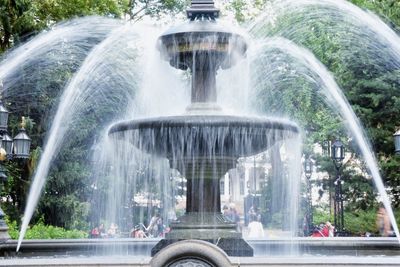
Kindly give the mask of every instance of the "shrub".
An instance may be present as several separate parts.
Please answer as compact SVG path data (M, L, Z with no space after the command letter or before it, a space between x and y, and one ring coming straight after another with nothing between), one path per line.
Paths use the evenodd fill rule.
M57 227L50 225L45 225L43 220L39 220L39 222L28 229L25 235L24 239L73 239L86 238L88 237L88 233L84 231L76 230L67 230L61 227ZM12 239L18 239L19 235L19 230L16 221L7 222L9 229L9 233Z
M350 232L354 235L358 235L358 236L366 232L375 233L375 235L378 231L376 225L376 216L377 212L376 209L373 209L365 211L361 210L352 212L345 212L345 226L346 230Z
M358 236L365 233L365 232L369 232L373 234L378 234L378 230L376 224L377 209L371 209L369 210L345 211L344 216L344 220L345 229L353 235ZM328 211L323 211L319 210L314 212L313 217L314 224L318 224L322 222L330 221L330 215ZM398 226L400 221L400 210L396 210L394 211ZM333 218L331 222L333 223Z

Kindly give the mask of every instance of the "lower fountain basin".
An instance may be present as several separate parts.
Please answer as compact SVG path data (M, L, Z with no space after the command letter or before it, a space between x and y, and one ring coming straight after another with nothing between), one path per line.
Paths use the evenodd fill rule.
M177 169L187 180L186 215L180 218L180 222L173 225L170 233L152 249L152 256L168 246L185 239L196 239L206 241L214 244L225 251L229 256L253 256L253 250L241 237L241 233L237 232L235 226L221 219L220 213L221 207L219 178L236 165L237 159L261 153L278 142L296 136L300 130L294 123L277 119L257 117L243 117L214 114L198 115L188 114L188 115L153 118L123 122L113 125L108 134L117 139L130 142L138 149L149 154L169 159L171 168ZM188 111L192 113L195 106L191 105ZM212 110L207 102L208 112ZM125 144L120 148L125 149Z
M292 122L272 118L258 117L250 117L219 115L186 115L182 116L175 116L133 120L114 124L109 131L109 136L114 136L118 139L127 140L140 150L151 154L170 159L188 159L207 158L213 160L217 158L225 159L230 158L236 159L241 157L252 156L266 150L276 143L283 140L294 136L299 133L299 129L297 125Z
M250 258L229 258L233 266L248 266L380 266L400 266L400 247L396 238L362 238L336 237L334 238L313 238L267 239L247 240L254 249L256 257ZM127 239L97 239L65 240L27 240L22 244L21 251L17 255L15 251L17 243L14 239L0 244L0 266L124 266L149 266L151 249L160 239ZM288 246L297 248L297 255L289 255Z

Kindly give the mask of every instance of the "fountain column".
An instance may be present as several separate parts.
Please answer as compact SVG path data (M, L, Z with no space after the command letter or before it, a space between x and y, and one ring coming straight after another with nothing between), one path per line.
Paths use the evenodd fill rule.
M217 75L216 65L213 61L213 56L206 52L202 52L198 53L195 53L194 58L193 66L191 67L192 73L192 82L191 99L192 103L214 103L217 101L216 84L216 73Z
M190 213L193 212L206 212L219 213L221 205L220 196L220 183L219 179L205 178L207 179L199 178L187 178L187 191L186 208L186 212Z

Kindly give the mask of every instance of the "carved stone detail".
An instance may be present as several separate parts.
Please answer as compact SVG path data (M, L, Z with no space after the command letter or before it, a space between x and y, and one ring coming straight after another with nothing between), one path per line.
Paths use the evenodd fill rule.
M204 261L197 259L192 259L186 258L188 259L182 259L172 263L167 267L216 267L208 263Z

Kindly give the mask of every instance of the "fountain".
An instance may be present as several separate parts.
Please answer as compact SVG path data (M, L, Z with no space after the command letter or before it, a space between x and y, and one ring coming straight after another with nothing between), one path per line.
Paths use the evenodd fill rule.
M242 238L234 223L221 214L220 187L220 178L230 169L235 168L238 158L254 155L266 150L278 142L297 134L300 130L294 123L268 118L224 115L223 111L217 104L216 75L219 68L228 68L235 64L237 60L245 55L247 46L244 38L237 33L227 31L215 21L219 11L214 7L213 1L192 1L192 6L187 11L189 22L168 31L159 38L159 49L171 66L184 70L189 69L192 75L191 102L184 115L143 119L117 123L110 128L109 135L115 138L129 141L138 149L152 155L167 158L171 168L178 170L187 180L186 213L171 225L172 231L152 249L152 256L168 245L184 239L195 239L206 240L219 246L230 256L253 256L253 250Z
M126 111L125 118L138 115L124 109L136 96L131 87L139 80L138 67L133 68L131 64L136 55L130 50L138 39L131 25L123 25L118 21L95 18L101 22L93 23L92 18L85 18L86 22L73 21L40 36L12 52L0 65L0 79L7 79L6 84L12 86L17 79L16 69L30 60L40 58L39 62L47 63L42 54L49 50L56 55L68 40L78 43L70 49L78 52L79 57L70 57L77 61L83 56L81 67L66 87L50 131L44 152L33 182L18 244L11 240L0 245L0 251L6 258L0 265L29 264L53 266L64 264L66 255L71 265L114 265L146 266L150 260L149 256L174 249L176 253L193 253L193 249L202 250L210 245L214 245L214 257L230 261L235 266L300 265L318 265L326 261L328 266L398 265L398 244L396 238L349 238L315 239L298 237L245 240L236 229L234 224L221 214L220 179L228 170L237 166L238 159L255 155L299 135L299 128L295 123L280 119L252 116L239 116L230 114L217 100L217 87L216 74L221 75L221 69L233 69L242 63L242 58L247 57L252 64L262 66L263 72L254 76L263 76L262 82L269 82L274 86L286 77L274 76L281 65L292 63L279 56L268 58L268 51L279 51L293 58L308 68L306 73L303 66L296 70L317 84L324 103L335 107L345 121L349 122L348 128L356 140L394 222L394 217L372 153L358 120L331 74L309 51L284 38L262 39L261 45L255 49L247 45L245 35L229 28L216 21L219 11L211 0L194 0L186 13L190 21L169 30L158 38L157 46L163 58L171 67L191 73L191 101L184 114L149 118L147 113L144 118L114 123ZM163 239L64 240L36 241L24 241L21 254L16 254L33 213L52 161L79 117L87 110L101 110L105 105L119 115L109 120L104 119L99 129L107 129L106 135L115 143L119 143L111 157L126 157L122 163L131 163L137 159L130 151L153 158L168 160L169 168L176 170L187 179L186 213L171 225L172 231ZM344 1L322 0L288 1L276 1L278 13L313 4L338 8L339 12L348 12L362 22L367 21L367 28L380 37L383 22ZM393 57L398 59L398 37L393 31L385 28L382 35L393 47ZM257 37L265 37L268 27L259 21L250 28L250 32ZM266 90L261 82L256 81L256 91ZM66 59L54 57L61 62L69 62L68 53L62 53ZM98 45L84 42L93 36ZM288 38L292 35L291 27L282 36ZM223 95L234 95L238 91L228 90ZM120 191L114 190L115 198L119 197ZM292 191L290 195L297 197L299 192ZM57 35L69 37L58 40ZM164 87L181 90L170 85ZM298 171L293 177L301 177ZM164 101L173 105L174 101ZM313 13L312 18L319 17Z

